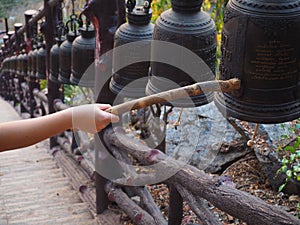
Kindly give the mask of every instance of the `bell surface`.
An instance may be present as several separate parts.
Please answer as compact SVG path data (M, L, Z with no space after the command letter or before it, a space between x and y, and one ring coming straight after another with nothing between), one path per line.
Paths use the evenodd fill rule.
M186 58L186 54L179 51L167 57L172 59L174 63L170 65L166 63L157 62L156 58L159 58L162 50L155 45L151 46L151 59L150 68L151 66L150 77L146 89L148 95L157 93L182 86L185 86L197 82L201 82L215 79L216 53L216 28L214 23L209 14L200 10L202 4L202 0L193 0L189 1L181 0L171 0L172 8L162 13L156 21L153 34L153 40L164 41L176 44L190 51L191 51L205 63L205 72L203 73L199 71L198 74L188 74L181 69L178 68ZM206 93L201 95L190 97L183 99L174 101L172 104L181 107L192 107L206 104L213 99L213 93ZM197 64L199 62L190 62L193 68L193 63ZM190 65L182 65L186 67Z
M19 54L16 58L17 64L17 68L16 72L17 76L21 76L21 72L23 67L23 59L21 58L23 58L22 54Z
M8 58L5 58L2 63L2 71L6 73L8 72L9 63Z
M44 44L38 51L37 54L37 66L36 77L40 79L46 79L46 52Z
M66 36L67 36L67 39L60 45L59 54L59 70L58 81L64 84L70 84L71 68L71 61L72 53L71 55L72 48L72 44L76 37L74 33L73 32L69 32Z
M58 77L59 75L59 57L60 45L61 45L63 41L59 40L58 40L56 44L52 46L51 50L50 51L49 72L49 78L52 82L57 83L59 83Z
M28 57L27 72L27 76L31 76L32 68L33 53L33 50L31 50L30 52L29 50Z
M83 86L88 87L94 87L94 74L86 74L85 73L86 71L94 61L95 41L95 33L94 29L90 28L87 29L84 27L80 28L79 27L80 35L74 41L72 45L71 68L71 76L70 78L71 84ZM82 80L81 81L82 76L83 78ZM84 78L83 76L85 74Z
M25 77L27 76L28 64L28 55L24 52L22 55L21 61L22 59L22 66L20 74L21 76Z
M32 52L31 59L31 68L30 77L35 78L36 78L37 64L37 59L38 49L34 49Z
M133 11L127 13L128 22L121 25L116 32L114 38L114 48L131 43L123 49L118 51L113 51L113 75L110 82L110 88L112 92L127 97L136 98L145 96L145 89L148 79L148 74L150 63L149 61L139 62L142 57L143 59L145 54L149 54L148 58L150 58L150 53L151 43L154 25L150 23L152 13L151 12L144 11L142 6L134 7ZM123 63L130 64L117 71L115 68L120 68ZM128 62L137 62L132 64Z
M17 69L17 57L18 56L14 55L10 57L10 69L9 71L13 77L16 75Z
M300 116L300 103L299 99L300 95L299 77L300 73L300 56L299 52L300 46L300 0L283 0L271 1L249 0L230 0L225 11L222 39L220 70L220 80L226 80L237 76L241 81L241 90L229 93L219 93L215 95L215 102L219 110L227 117L233 117L241 120L259 123L279 123L295 119Z
M12 56L8 57L8 72L11 73L12 73L13 69L13 65Z

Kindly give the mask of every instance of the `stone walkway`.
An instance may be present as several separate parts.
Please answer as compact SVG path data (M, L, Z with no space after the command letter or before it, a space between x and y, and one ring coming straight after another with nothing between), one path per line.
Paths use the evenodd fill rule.
M0 153L0 225L33 225L37 224L44 225L87 225L98 224L89 209L87 204L81 201L77 192L72 187L68 178L64 176L62 170L56 166L51 155L47 151L48 142L44 141L36 145L25 148ZM0 123L2 122L21 119L11 105L0 98Z

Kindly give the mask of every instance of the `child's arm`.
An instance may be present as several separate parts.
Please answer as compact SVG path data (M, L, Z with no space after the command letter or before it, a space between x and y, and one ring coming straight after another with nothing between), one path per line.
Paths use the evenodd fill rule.
M111 122L118 122L118 116L102 111L110 107L110 105L102 104L93 104L89 105L86 105L74 107L55 113L41 117L4 123L0 123L0 151L10 150L27 146L34 144L68 129L79 129L91 133L95 133L103 129Z

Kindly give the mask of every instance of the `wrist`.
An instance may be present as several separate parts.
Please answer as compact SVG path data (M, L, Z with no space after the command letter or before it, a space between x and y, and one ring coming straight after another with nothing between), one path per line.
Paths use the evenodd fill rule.
M73 109L71 108L67 108L69 109L66 109L60 112L63 114L62 117L62 121L61 121L65 126L65 130L70 129L74 129L73 126L73 118L72 120L73 114Z

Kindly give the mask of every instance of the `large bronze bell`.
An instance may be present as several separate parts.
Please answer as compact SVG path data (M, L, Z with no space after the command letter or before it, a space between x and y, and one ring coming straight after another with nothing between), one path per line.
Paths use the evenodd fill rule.
M150 78L146 90L146 94L152 94L198 82L206 81L215 79L216 49L216 31L215 24L208 13L201 11L202 0L171 0L172 8L162 13L156 22L153 34L153 40L164 41L176 44L185 48L191 51L201 58L196 62L194 59L190 62L186 62L188 57L185 51L179 49L177 52L169 53L168 58L174 58L172 66L167 63L158 62L157 58L159 58L163 50L157 45L152 45L151 54L151 64ZM192 107L206 104L213 99L213 93L206 93L204 94L176 101L171 104L182 107ZM193 71L193 74L188 74L178 67L182 66L194 68L193 65L199 64L200 60L203 65L203 71Z
M50 51L50 63L49 73L50 71L49 78L50 80L55 83L59 83L58 79L59 73L59 57L60 45L61 45L63 41L61 40L57 40L57 43L54 45L52 47Z
M80 34L74 41L72 47L71 67L71 71L72 71L70 80L72 84L77 85L88 87L94 87L94 74L85 74L86 71L89 67L94 61L95 41L95 30L91 27L80 27L79 30ZM84 74L85 76L81 79Z
M76 35L72 32L68 32L66 36L68 38L60 45L59 54L59 74L58 78L59 82L63 83L64 84L70 84L71 68L71 61L72 53L71 55L72 49L72 44L76 37Z
M42 43L40 48L39 49L37 53L37 60L36 73L36 77L40 79L46 79L46 54L45 45L46 44Z
M131 43L128 47L121 51L114 51L113 58L113 75L111 79L110 86L111 91L117 94L128 97L140 97L145 96L145 89L148 79L148 74L150 63L149 61L137 62L142 58L144 58L144 54L149 54L150 59L150 51L152 36L154 25L150 23L152 12L150 8L149 10L150 5L147 0L147 7L140 6L136 6L132 1L128 1L127 6L127 18L128 22L121 25L116 32L114 38L114 48ZM128 65L116 72L116 67L124 62L131 62L131 61L135 63ZM134 43L138 41L142 41L144 42Z
M279 123L292 120L300 116L300 85L299 81L300 75L300 56L299 52L300 46L299 38L300 22L300 2L297 0L283 0L271 1L249 0L230 0L225 11L224 24L222 35L222 51L220 67L220 79L228 79L234 77L241 79L242 86L240 91L229 93L216 94L215 99L216 105L225 116L238 118L242 120L260 123Z

